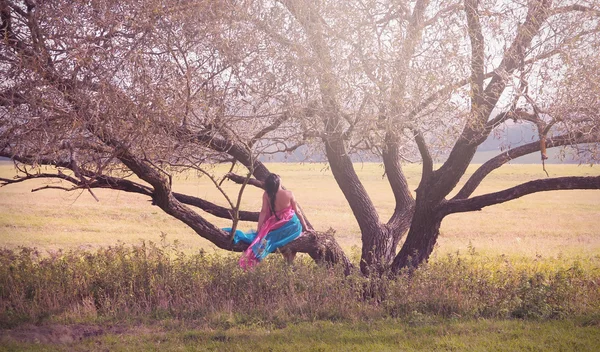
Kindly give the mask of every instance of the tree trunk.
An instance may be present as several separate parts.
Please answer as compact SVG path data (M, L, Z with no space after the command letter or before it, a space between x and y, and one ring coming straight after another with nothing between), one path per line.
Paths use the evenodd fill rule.
M381 225L374 234L373 232L363 234L363 244L360 264L360 268L363 275L368 276L375 273L380 274L389 269L396 255L396 252L399 241L409 228L410 221L412 217L412 212L408 211L402 215L407 218L402 221L398 221L393 225Z
M393 248L393 238L391 235L391 229L385 226L379 226L376 230L366 233L362 233L362 249L360 265L361 272L366 276L375 273L382 273L390 264L392 260L389 260L391 252L392 259L395 252L395 248Z
M330 138L325 140L326 146L326 153L332 173L340 189L344 195L358 223L361 234L362 250L361 261L360 265L362 273L365 275L369 274L368 268L373 265L377 267L388 263L383 263L381 253L385 253L390 250L392 246L391 239L386 229L379 221L378 214L369 196L354 169L351 159L347 153L343 141L338 135L337 138Z
M420 264L427 261L433 249L439 235L439 231L442 219L438 212L431 206L419 205L417 200L417 206L413 218L411 226L405 241L400 251L392 263L392 272L397 273L404 268L415 268Z

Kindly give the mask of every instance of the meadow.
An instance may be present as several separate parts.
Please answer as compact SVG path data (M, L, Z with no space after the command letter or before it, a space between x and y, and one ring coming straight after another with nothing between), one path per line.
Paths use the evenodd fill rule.
M158 242L161 235L166 234L169 241L178 241L189 254L199 250L220 251L184 225L150 204L149 197L112 190L94 190L100 203L85 191L68 192L57 190L29 191L47 184L56 185L56 181L33 180L0 188L0 247L13 248L20 246L34 247L44 251L77 248L97 248L121 243L138 244L142 239ZM465 251L471 246L486 255L545 256L586 256L600 254L600 239L598 226L600 217L600 191L556 191L534 194L476 212L452 215L443 220L437 254ZM309 219L316 229L323 231L333 228L342 247L349 252L361 244L358 226L333 177L325 164L295 164L278 163L269 165L271 170L281 175L285 186L293 191ZM390 188L383 176L383 167L375 162L355 165L384 222L392 214L394 204ZM540 165L509 164L493 172L482 184L475 194L492 192L545 176ZM207 199L224 206L226 201L207 177L188 173L175 175L174 190ZM570 165L547 165L551 177L571 175L583 176L600 174L598 167ZM242 209L259 211L261 191L253 187L247 187L242 202ZM411 188L416 189L420 176L420 165L411 164L404 167ZM240 187L227 180L222 186L234 200ZM12 177L15 169L5 161L0 167L0 177ZM220 226L230 226L232 222L203 214ZM240 223L242 229L254 228L254 223ZM224 167L211 170L216 175L225 173ZM465 177L476 169L473 164Z
M300 257L291 269L277 256L273 256L252 273L241 272L236 264L237 255L222 252L150 203L147 197L108 190L94 190L100 202L84 191L66 192L57 190L29 191L50 182L38 180L0 187L0 346L0 350L240 350L249 348L283 350L598 350L600 339L600 191L560 191L535 194L474 213L452 215L443 221L440 239L431 261L413 274L391 280L383 278L344 277L338 269L319 268L306 257ZM280 174L286 187L293 190L312 224L319 230L335 229L337 240L356 262L360 246L358 226L325 164L268 164L271 170ZM379 164L366 163L354 165L384 220L391 214L394 201ZM540 165L508 165L492 173L476 193L486 193L545 176ZM208 178L188 173L175 175L174 190L227 204ZM567 165L546 165L551 176L600 174L597 167ZM249 186L242 200L244 209L259 209L260 191ZM412 189L416 188L420 171L418 164L404 166ZM0 164L0 178L15 175L10 163ZM234 196L239 186L225 181L224 189ZM204 214L223 227L230 222ZM215 175L226 171L216 167ZM242 223L244 229L255 225Z

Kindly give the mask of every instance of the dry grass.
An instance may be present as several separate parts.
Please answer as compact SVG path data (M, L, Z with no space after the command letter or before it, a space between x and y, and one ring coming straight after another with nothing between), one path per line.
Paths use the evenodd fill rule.
M487 258L474 251L461 255L448 255L421 267L409 275L401 274L392 279L388 276L365 278L357 271L346 277L341 267L330 268L316 265L307 257L297 261L292 268L279 256L270 257L254 270L244 271L238 267L236 256L208 255L203 254L187 255L168 242L158 245L146 243L140 246L120 245L94 251L74 250L43 256L32 250L0 250L0 329L31 323L96 323L100 321L128 321L173 319L202 322L212 327L226 328L251 325L256 323L283 326L291 323L322 321L369 321L393 318L412 320L453 317L495 319L561 319L577 317L597 318L600 314L599 257L576 260L545 259L541 260L514 261L504 257Z
M150 204L148 197L108 190L95 190L100 202L96 202L88 193L47 190L31 193L31 189L50 182L38 180L0 188L0 247L13 248L19 246L36 247L43 250L53 250L73 248L95 248L119 243L138 244L143 239L158 242L162 233L167 233L169 241L179 241L188 253L202 249L210 251L215 248L184 225ZM453 215L444 220L436 256L458 251L466 252L471 245L480 253L487 255L501 254L532 257L537 255L550 256L598 255L600 251L600 229L600 191L555 191L536 194L474 213ZM360 234L350 209L325 164L268 164L271 170L281 175L285 185L292 190L317 229L325 230L331 227L337 230L337 238L346 250L360 245ZM393 197L379 164L366 163L354 165L380 213L383 222L393 211ZM500 190L535 178L545 177L540 165L507 165L488 176L478 193ZM221 205L227 204L207 178L188 173L176 175L174 190L209 199ZM600 173L597 167L566 165L548 165L551 176L581 175L596 175ZM259 209L260 190L249 187L244 195L243 204L245 209ZM412 189L416 189L420 174L420 165L406 165L405 170ZM0 177L14 176L12 164L2 163L0 167ZM225 181L225 190L234 198L239 186ZM203 214L221 226L229 226L230 222ZM225 173L225 168L215 168L215 175ZM251 228L253 223L243 223L241 228ZM468 172L476 170L474 165Z

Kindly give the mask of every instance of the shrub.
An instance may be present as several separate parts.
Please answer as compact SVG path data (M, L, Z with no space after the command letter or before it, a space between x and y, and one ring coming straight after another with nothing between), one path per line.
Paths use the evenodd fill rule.
M134 319L183 319L223 326L262 324L284 325L292 322L324 320L365 320L392 317L412 319L416 317L455 317L532 318L539 319L560 318L568 315L591 316L600 314L600 274L597 269L599 258L590 258L568 263L555 259L513 260L504 257L480 258L474 253L464 256L452 255L434 260L409 274L405 273L391 279L387 275L365 278L356 273L345 277L341 268L328 268L315 265L310 259L301 256L293 266L287 266L279 256L273 255L250 272L242 271L237 264L237 255L184 254L176 245L148 243L137 246L118 245L93 252L78 250L43 255L32 249L0 250L0 324L5 327L25 322L37 322L47 319L64 322Z

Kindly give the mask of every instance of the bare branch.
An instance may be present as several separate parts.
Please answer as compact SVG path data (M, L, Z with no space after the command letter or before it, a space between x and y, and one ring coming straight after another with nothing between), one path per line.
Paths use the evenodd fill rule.
M496 70L497 74L494 75L485 89L485 102L486 108L483 112L483 116L487 116L495 105L506 86L506 74L511 74L523 64L526 53L526 49L530 46L532 41L549 15L549 10L552 2L547 0L536 0L530 2L528 6L528 12L524 23L517 29L517 34L509 48L505 50L503 59Z
M250 148L259 140L263 137L268 133L276 130L283 123L289 119L289 113L283 113L273 121L273 123L266 127L261 130L252 137L249 143Z
M229 173L224 176L234 182L239 184L243 184L247 178L233 173ZM248 179L247 183L254 186L258 188L264 189L264 182L253 178L249 178L251 179Z
M471 76L470 80L471 92L471 107L472 111L475 111L484 105L483 100L484 64L484 49L485 45L480 22L478 8L479 0L465 0L464 3L468 26L469 37L471 45Z
M433 170L433 160L426 143L425 139L423 135L419 130L413 129L414 137L418 147L422 160L423 164L422 171L423 169L422 175L422 179L425 180L429 179L431 177Z
M0 187L12 184L14 184L34 179L45 178L57 178L71 183L75 185L80 186L80 181L68 175L61 173L56 174L42 173L38 173L34 174L30 174L23 176L19 176L13 179L0 178Z
M436 91L421 101L414 109L409 112L408 117L412 118L416 116L439 98L448 95L457 89L466 85L470 82L470 79L465 78L452 84L450 84ZM566 48L580 40L582 36L588 35L595 32L595 30L589 30L587 31L583 31L573 36L562 41L560 45L553 49L523 61L523 66L527 66L532 64L559 54L563 52L565 48ZM484 74L483 79L485 80L494 77L500 73L500 67L492 71Z
M462 8L461 7L461 6L457 4L453 4L449 6L444 8L439 11L432 17L426 21L424 23L424 28L433 24L445 15L452 13Z
M551 15L555 15L560 14L572 12L583 12L587 14L591 14L595 16L600 16L600 10L590 7L582 5L576 4L572 4L574 5L569 5L555 8L552 10Z
M487 194L467 199L461 199L451 200L441 205L439 210L441 214L446 215L454 213L476 211L488 206L499 204L522 197L526 195L539 192L561 190L590 189L600 189L600 176L590 177L580 177L572 176L566 177L540 179L532 181L501 191Z
M540 141L534 142L510 149L491 159L486 162L478 168L452 200L459 200L468 198L475 190L488 174L510 161L517 158L540 150ZM578 135L578 136L565 135L557 137L549 138L546 142L546 147L549 148L563 146L575 143L591 143L600 142L600 137Z

